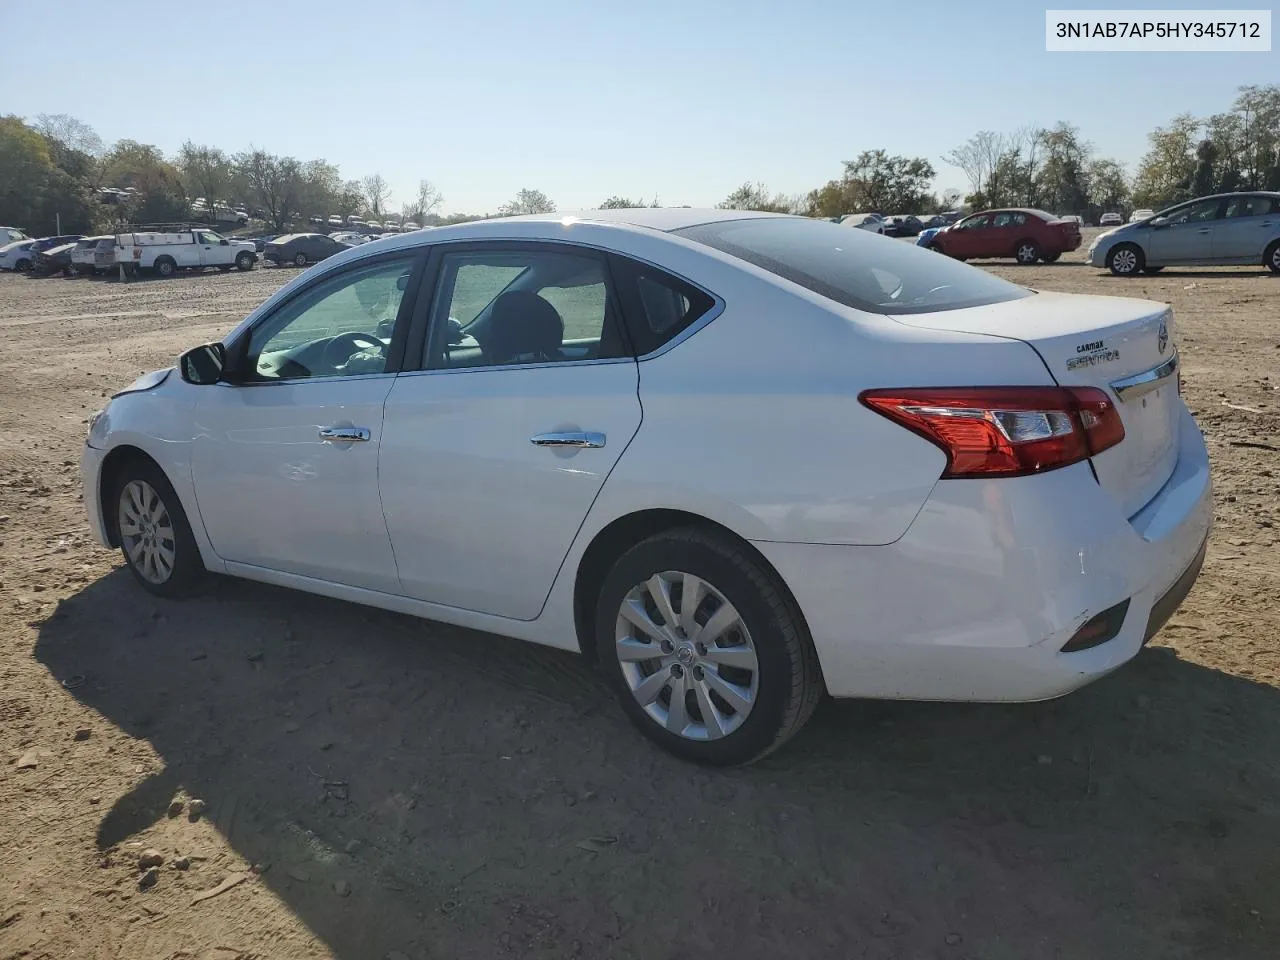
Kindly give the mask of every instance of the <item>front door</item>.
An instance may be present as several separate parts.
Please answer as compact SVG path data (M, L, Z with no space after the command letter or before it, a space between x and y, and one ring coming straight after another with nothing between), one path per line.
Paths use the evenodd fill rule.
M391 593L399 593L397 572L378 493L378 458L383 439L383 406L395 376L389 360L403 293L416 257L397 256L363 262L335 275L320 278L262 318L230 352L239 355L237 383L217 385L202 392L197 419L201 429L194 442L193 470L198 506L215 552L226 561Z
M429 330L416 372L399 375L386 402L380 467L382 500L405 593L426 601L522 620L537 618L573 539L608 475L639 426L638 369L625 343L605 258L598 254L562 245L476 243L438 254L428 270L431 285Z
M984 252L986 235L991 228L992 215L985 213L969 217L948 230L948 241L945 245L945 252L954 257L965 258L989 255Z
M225 243L219 235L210 231L199 231L197 235L201 266L207 266L225 265L231 262L229 244L223 245Z
M1150 237L1147 252L1147 261L1159 265L1185 263L1211 260L1214 256L1215 234L1220 223L1219 217L1223 206L1222 199L1209 199L1188 204L1170 211L1160 223L1154 222L1148 226Z

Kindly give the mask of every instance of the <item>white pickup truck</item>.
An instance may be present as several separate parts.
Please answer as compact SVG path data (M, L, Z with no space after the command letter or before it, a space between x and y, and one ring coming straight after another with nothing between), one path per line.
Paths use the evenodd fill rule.
M128 233L116 235L115 262L132 270L153 270L158 276L167 277L182 269L202 269L214 266L225 272L233 266L243 271L251 270L258 259L255 245L252 241L229 240L210 230L194 229L175 232Z

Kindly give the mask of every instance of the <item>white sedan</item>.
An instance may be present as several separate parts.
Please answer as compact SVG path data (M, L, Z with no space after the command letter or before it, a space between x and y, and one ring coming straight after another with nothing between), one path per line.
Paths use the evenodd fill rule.
M1168 307L1140 300L1033 292L951 259L819 220L719 210L641 209L483 221L400 236L337 254L286 284L223 340L188 351L175 368L143 376L91 420L83 461L84 498L96 537L119 548L143 588L165 597L188 592L207 571L259 580L582 652L598 662L634 723L667 750L702 763L747 763L778 747L802 726L821 696L1004 701L1060 696L1125 664L1173 612L1198 575L1213 511L1206 446L1180 395L1177 352Z
M884 218L874 213L856 213L843 215L838 222L842 226L857 228L878 234L884 234L885 230Z

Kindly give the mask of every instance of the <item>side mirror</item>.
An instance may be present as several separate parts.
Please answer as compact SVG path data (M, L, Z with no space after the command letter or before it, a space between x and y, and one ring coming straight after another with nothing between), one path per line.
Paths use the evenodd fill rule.
M407 273L399 276L396 281L397 290L402 292L406 290L409 277Z
M224 238L220 240L220 245L223 246L228 246L230 242L226 239Z
M1148 222L1150 226L1156 229L1167 228L1170 224L1169 218L1161 216L1162 217L1157 217Z
M212 385L222 380L226 362L226 351L222 343L215 342L194 348L181 355L179 362L179 371L183 380L194 385Z

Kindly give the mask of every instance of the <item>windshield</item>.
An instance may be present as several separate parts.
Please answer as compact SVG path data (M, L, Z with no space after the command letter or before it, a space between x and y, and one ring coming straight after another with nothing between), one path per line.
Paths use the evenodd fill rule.
M846 306L873 313L901 314L950 310L1008 301L1032 295L1030 291L928 249L859 230L852 230L825 221L788 217L731 220L675 230L674 233L741 259Z

